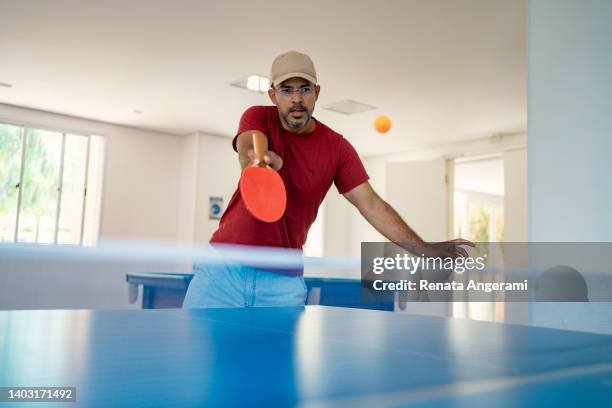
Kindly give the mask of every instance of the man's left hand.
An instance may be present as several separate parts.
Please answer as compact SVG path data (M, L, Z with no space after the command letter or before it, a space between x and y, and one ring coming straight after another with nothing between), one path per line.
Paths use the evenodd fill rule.
M471 241L463 239L453 239L453 240L436 243L426 243L423 253L427 256L432 257L449 258L468 257L469 255L464 246L471 247L476 246Z

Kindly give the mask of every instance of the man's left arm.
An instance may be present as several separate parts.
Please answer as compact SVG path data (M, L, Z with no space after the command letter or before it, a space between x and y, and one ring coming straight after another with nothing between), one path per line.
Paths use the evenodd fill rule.
M393 208L376 193L367 181L343 194L345 198L355 206L366 220L379 232L389 240L403 247L410 252L416 255L436 256L447 257L468 256L467 251L460 245L474 246L470 241L459 239L438 243L426 243L401 217Z

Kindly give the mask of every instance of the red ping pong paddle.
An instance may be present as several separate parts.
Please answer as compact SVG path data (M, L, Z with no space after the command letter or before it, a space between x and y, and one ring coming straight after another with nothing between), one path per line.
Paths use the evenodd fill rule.
M253 142L255 154L260 164L254 164L245 168L242 173L239 186L241 195L245 203L247 210L256 218L265 222L274 222L280 219L284 213L287 200L285 187L282 179L278 173L264 162L264 157L266 150L266 140L264 135L260 133L253 133Z

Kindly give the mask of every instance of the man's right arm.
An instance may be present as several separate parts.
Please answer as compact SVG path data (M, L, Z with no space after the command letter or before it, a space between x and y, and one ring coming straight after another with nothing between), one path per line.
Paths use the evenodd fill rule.
M266 153L263 160L274 169L278 171L282 168L283 164L282 158L274 152L268 150L268 140L266 135L259 131L255 130L249 130L239 134L236 140L236 148L238 153L241 169L243 169L251 164L258 164L261 158L257 158L254 153L253 140L253 133L262 134L265 141L265 149Z

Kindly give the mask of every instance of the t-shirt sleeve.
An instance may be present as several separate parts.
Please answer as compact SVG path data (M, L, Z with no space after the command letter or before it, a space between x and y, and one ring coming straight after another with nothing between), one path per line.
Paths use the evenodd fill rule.
M267 116L266 111L264 106L252 106L245 111L242 115L239 124L238 130L232 142L233 149L237 152L237 136L246 131L252 130L256 130L260 131L265 134L268 134Z
M369 177L362 162L354 148L346 139L342 138L340 142L339 151L339 157L338 164L334 178L334 183L340 194L343 194L351 190L361 184L367 181Z

